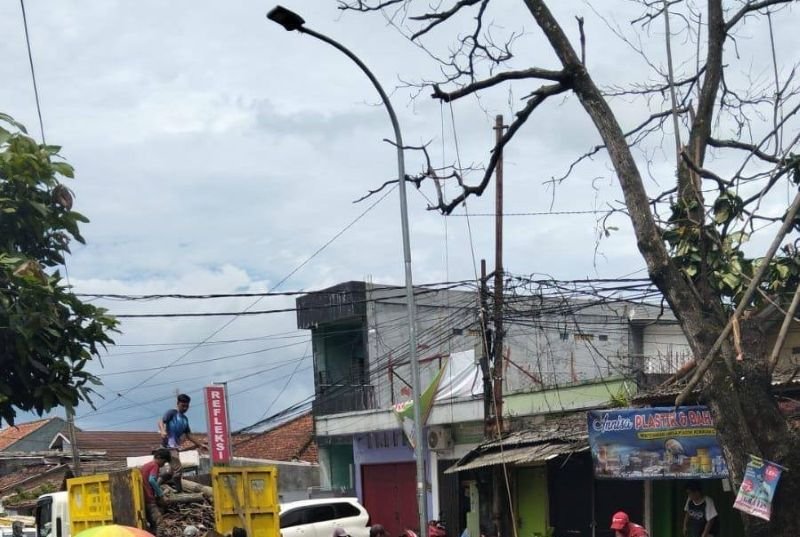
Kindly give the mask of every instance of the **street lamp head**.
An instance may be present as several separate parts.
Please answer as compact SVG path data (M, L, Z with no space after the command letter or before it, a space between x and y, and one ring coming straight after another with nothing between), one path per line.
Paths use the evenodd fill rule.
M278 5L269 11L267 15L268 19L284 27L288 31L300 30L306 22L301 16L282 6Z

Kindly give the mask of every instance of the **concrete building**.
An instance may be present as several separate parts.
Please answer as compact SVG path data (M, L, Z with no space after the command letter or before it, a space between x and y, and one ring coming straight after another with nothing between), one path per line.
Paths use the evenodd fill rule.
M297 298L297 327L312 332L316 400L313 409L323 488L359 496L375 522L386 525L390 533L418 527L413 452L392 407L411 398L405 293L403 288L353 281ZM536 429L549 417L629 400L649 373L668 373L687 356L687 349L675 321L657 307L622 302L606 303L597 300L557 299L533 294L511 297L505 304L505 368L502 373L504 429L509 432ZM485 441L483 374L480 361L485 354L478 293L470 290L417 288L418 346L423 389L446 365L425 430L429 512L432 518L446 520L451 536L470 528L470 535L484 534L493 521L491 500L492 463L473 467L470 472L445 472ZM532 469L533 460L512 469L512 482L526 484L520 490L548 490L548 476L543 466ZM518 503L522 520L541 520L542 500L529 499Z

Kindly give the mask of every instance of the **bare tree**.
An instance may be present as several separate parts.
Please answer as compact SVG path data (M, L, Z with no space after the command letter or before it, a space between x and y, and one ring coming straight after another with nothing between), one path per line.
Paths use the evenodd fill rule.
M677 402L682 402L699 388L715 413L719 435L735 485L741 483L749 453L782 463L791 469L800 468L800 441L778 409L771 387L779 347L797 308L800 256L788 236L800 229L800 195L791 203L775 204L779 185L796 194L800 176L800 157L793 153L798 145L800 94L796 78L796 54L779 55L774 46L772 16L790 14L792 0L630 0L640 6L642 15L631 22L634 36L595 10L593 21L602 21L649 64L653 76L628 86L600 88L585 62L589 46L583 18L575 19L576 44L568 38L563 21L556 18L545 0L519 0L549 45L560 68L509 68L520 33L499 32L490 15L492 6L510 4L509 0L443 0L435 2L404 0L340 0L340 9L381 13L420 47L433 32L452 32L454 45L444 55L430 54L440 64L441 80L429 83L433 98L447 103L504 85L539 85L529 92L499 143L493 149L480 181L470 184L457 174L458 194L448 198L440 186L443 172L428 166L415 181L430 179L437 196L433 208L448 214L470 196L480 196L490 182L499 150L513 139L544 103L561 94L574 94L595 126L601 142L574 161L557 181L567 180L571 172L588 158L605 152L623 192L625 206L650 277L671 306L696 357ZM649 196L633 150L653 135L660 137L671 124L675 141L675 181L668 190ZM748 536L800 536L800 511L791 506L800 489L800 472L792 470L781 481L770 525L744 516ZM766 21L773 50L757 59L771 76L750 78L728 66L742 54L737 35L749 21ZM650 113L626 132L609 102L619 97L642 101ZM747 256L742 245L754 232L782 222L766 255L756 258ZM645 40L655 40L656 30L664 34L669 66L665 69L649 60ZM784 321L775 348L768 347L765 333ZM683 58L674 68L672 40L681 35Z

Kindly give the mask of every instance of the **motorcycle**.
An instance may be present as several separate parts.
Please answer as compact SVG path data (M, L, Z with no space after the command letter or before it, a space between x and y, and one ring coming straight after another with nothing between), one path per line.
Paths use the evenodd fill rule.
M430 520L427 526L427 537L447 537L447 533L446 528L443 522L435 520ZM410 529L406 529L399 537L418 537L417 533Z
M428 524L427 529L427 533L428 537L447 537L447 532L445 524L441 521L435 520L431 520Z

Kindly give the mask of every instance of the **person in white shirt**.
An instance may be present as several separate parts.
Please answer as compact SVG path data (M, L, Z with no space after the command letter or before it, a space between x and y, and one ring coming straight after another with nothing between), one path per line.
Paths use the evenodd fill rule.
M683 531L684 537L718 537L719 533L719 517L713 500L703 494L699 481L694 480L687 483L686 488L688 498L684 508L685 514L684 518Z

